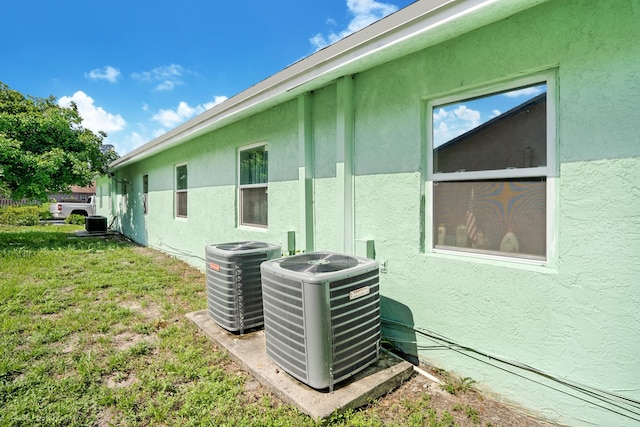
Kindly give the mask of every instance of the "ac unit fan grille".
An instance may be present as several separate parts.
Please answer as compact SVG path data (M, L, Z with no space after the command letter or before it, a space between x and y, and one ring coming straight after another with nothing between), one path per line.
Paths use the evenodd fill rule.
M302 272L314 274L340 271L358 266L358 261L354 258L349 256L337 254L320 252L304 254L283 260L280 264L281 268L297 272Z

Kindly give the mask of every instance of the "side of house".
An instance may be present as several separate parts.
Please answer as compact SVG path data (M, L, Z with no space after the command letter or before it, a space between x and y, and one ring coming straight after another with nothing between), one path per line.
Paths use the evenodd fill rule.
M284 252L327 250L375 257L381 265L383 336L400 349L426 362L475 380L480 388L552 421L573 425L627 425L640 421L640 339L640 287L640 139L638 110L640 94L640 2L633 0L606 2L501 0L492 2L462 1L425 11L426 2L418 2L282 72L114 162L114 175L97 181L98 214L107 216L124 235L204 268L204 247L208 244L252 239L282 244Z

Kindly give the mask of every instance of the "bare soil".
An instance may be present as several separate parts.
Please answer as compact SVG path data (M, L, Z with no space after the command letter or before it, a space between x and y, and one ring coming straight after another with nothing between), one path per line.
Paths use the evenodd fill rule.
M536 427L551 427L557 425L549 423L525 413L519 408L495 400L472 388L468 390L452 394L442 389L440 385L420 374L415 373L412 377L397 389L378 400L375 405L384 408L394 409L381 412L389 415L383 419L391 425L396 425L408 412L403 414L403 410L409 401L415 405L419 402L428 402L426 406L436 411L438 419L442 420L445 412L449 412L459 427L481 426ZM422 365L421 369L445 381L438 373L426 366Z

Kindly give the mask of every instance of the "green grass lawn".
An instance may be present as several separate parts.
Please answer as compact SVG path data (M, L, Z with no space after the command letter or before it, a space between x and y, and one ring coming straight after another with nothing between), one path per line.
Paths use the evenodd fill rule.
M129 426L147 425L268 426L310 426L318 424L291 406L283 404L265 388L240 369L190 322L184 318L185 313L206 308L204 274L186 264L159 252L136 245L120 237L98 238L76 238L73 232L82 227L45 225L30 227L0 226L0 426ZM425 408L409 401L392 408L375 405L335 417L326 424L352 426L380 426L389 424L389 413L393 425L454 425L449 418L426 417Z
M117 238L75 238L72 232L81 226L0 227L0 425L216 425L287 425L296 426L313 425L312 421L292 408L281 404L267 392L252 384L248 393L244 384L253 382L250 377L232 367L232 362L183 317L185 313L205 308L204 277L200 272L170 257Z

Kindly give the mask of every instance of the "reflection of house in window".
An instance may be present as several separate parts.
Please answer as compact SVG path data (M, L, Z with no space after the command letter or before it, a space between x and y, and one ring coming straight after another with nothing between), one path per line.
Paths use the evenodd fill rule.
M470 250L507 255L516 253L543 259L546 255L546 169L536 169L547 165L547 121L546 92L433 149L433 169L437 177L433 182L434 246L457 250ZM515 237L516 243L506 242L508 234ZM474 172L479 175L460 175L459 172Z
M451 140L434 150L434 172L441 173L464 171L497 170L511 168L526 168L546 165L547 154L546 149L546 93L543 93L456 138Z

